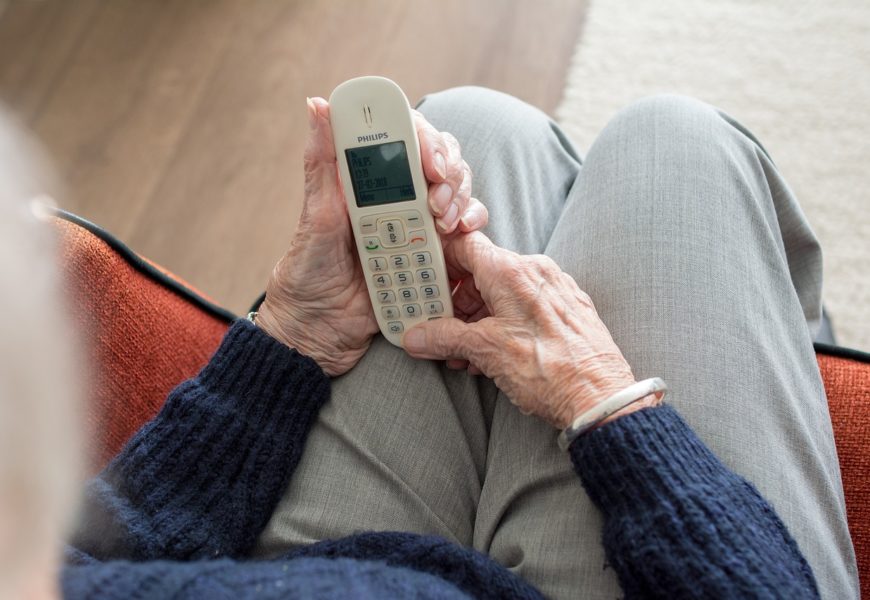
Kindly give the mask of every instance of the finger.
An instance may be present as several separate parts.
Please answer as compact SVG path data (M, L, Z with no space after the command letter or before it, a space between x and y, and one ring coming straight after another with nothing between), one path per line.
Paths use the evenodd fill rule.
M446 365L448 369L455 370L463 370L467 368L469 364L469 362L465 360L457 359L446 360Z
M425 118L422 114L415 110L412 112L420 146L421 157L424 173L428 181L435 183L447 181L449 173L447 161L449 156L449 151L444 140L441 135Z
M315 164L323 162L334 163L336 159L330 120L330 112L328 103L324 98L315 97L306 99L308 114L309 128L304 155L307 163Z
M470 198L466 209L460 218L459 230L465 233L481 229L488 223L488 210L485 205L475 198Z
M452 300L455 314L464 321L468 322L469 318L477 313L484 306L484 302L479 293L472 280L469 278L462 281L453 293Z
M468 373L475 376L478 375L482 375L483 373L481 369L480 368L473 364L469 364L468 369Z
M450 202L447 206L440 218L436 220L436 224L442 234L448 234L453 232L460 223L460 219L467 208L471 194L472 184L472 175L471 170L465 161L462 161L462 177ZM446 183L440 184L440 186L449 185Z
M471 354L477 355L478 331L479 325L470 325L454 318L442 318L422 323L405 332L402 341L402 345L409 354L418 358L468 360L472 358Z
M468 316L465 320L468 323L474 323L491 316L490 312L488 307L484 304L474 313Z
M482 233L477 230L466 234L459 235L450 239L443 245L449 278L456 280L463 280L473 276L475 286L480 290L482 298L486 299L486 291L500 278L516 259L516 255L495 245Z
M305 196L306 209L311 210L316 208L308 205L315 202L335 205L330 207L336 209L343 206L336 166L336 159L330 117L329 104L322 98L307 98L307 104L309 127L304 154Z

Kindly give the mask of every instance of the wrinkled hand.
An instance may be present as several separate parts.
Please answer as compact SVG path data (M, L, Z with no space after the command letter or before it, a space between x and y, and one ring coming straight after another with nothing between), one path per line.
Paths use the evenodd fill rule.
M581 413L635 382L631 369L595 309L590 299L554 261L542 255L522 256L496 246L482 233L476 232L456 239L445 252L451 279L463 279L453 301L469 319L442 319L423 323L407 331L403 339L403 347L414 357L469 361L487 376L526 414L535 414L558 428L565 428ZM621 416L655 402L653 396L616 414Z
M289 250L275 267L266 288L266 299L260 308L257 323L266 333L314 359L328 375L337 376L351 369L364 354L378 329L357 255L336 165L328 102L321 97L308 100L309 133L304 156L305 190L303 211ZM449 134L439 132L414 110L414 118L420 142L424 174L429 182L428 201L445 246L463 233L484 227L488 218L486 208L471 196L471 171L461 156L458 142Z

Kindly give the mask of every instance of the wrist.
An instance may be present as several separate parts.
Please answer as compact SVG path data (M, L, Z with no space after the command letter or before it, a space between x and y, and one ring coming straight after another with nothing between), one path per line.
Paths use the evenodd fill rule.
M667 384L660 378L654 377L633 384L615 393L576 417L569 427L565 428L559 436L558 441L559 446L563 451L568 449L575 439L582 435L607 423L643 408L647 408L660 402L668 390Z
M661 405L662 401L657 394L652 393L616 412L601 422L596 428L600 427L633 413L648 408L652 408Z
M280 305L268 304L268 295L258 313L255 324L265 333L274 339L315 361L326 374L333 377L343 374L355 365L364 353L369 344L370 336L361 347L352 347L342 342L341 335L322 320L304 313L296 314L294 310L286 310Z
M257 327L272 338L290 348L298 350L297 345L287 337L284 330L279 321L275 316L273 311L265 300L255 314L257 315L251 320Z
M634 376L630 373L601 379L593 385L589 383L579 386L570 392L568 408L563 414L562 422L556 426L560 429L564 429L570 426L577 417L591 410L615 394L629 387L637 382ZM611 420L623 411L619 411L606 420Z

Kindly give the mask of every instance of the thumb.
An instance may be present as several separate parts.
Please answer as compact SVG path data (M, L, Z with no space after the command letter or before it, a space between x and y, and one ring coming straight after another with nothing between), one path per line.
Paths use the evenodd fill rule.
M304 154L305 191L306 201L335 198L340 196L335 150L329 113L330 109L329 104L322 98L316 97L307 99L309 129Z
M405 333L402 340L403 347L411 355L418 358L441 359L461 359L472 360L475 346L475 341L479 336L477 323L467 323L455 318L443 318L424 322L412 328Z

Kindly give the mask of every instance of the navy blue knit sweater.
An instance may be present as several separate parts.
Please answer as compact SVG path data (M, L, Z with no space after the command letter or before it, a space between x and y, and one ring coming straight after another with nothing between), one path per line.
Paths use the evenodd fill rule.
M299 462L309 430L329 394L329 380L312 360L284 347L243 320L232 326L214 357L198 376L175 388L158 416L143 427L102 473L87 486L84 513L68 551L60 582L66 598L280 598L293 597L540 598L540 592L484 555L436 537L397 532L365 533L306 546L273 561L246 560ZM579 438L571 447L571 458L584 487L604 516L603 546L627 597L778 597L801 598L818 597L812 571L778 517L753 486L724 467L670 407L641 410Z

